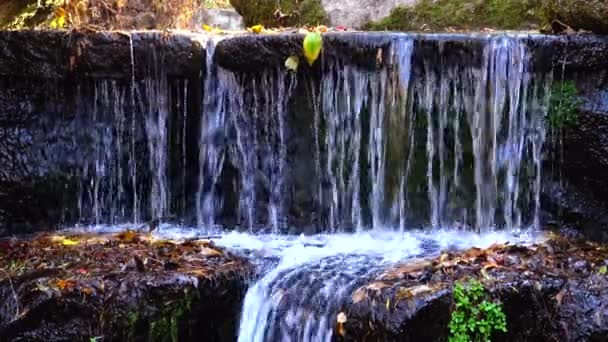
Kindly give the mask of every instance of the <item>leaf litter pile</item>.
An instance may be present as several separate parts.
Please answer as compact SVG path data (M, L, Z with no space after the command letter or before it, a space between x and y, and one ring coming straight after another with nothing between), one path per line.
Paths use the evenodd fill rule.
M474 248L456 252L444 252L434 259L395 265L352 292L350 302L336 318L336 332L347 339L356 336L385 336L381 332L401 332L418 327L427 319L440 327L440 331L446 327L452 304L451 290L456 282L466 282L472 279L478 279L496 300L506 302L509 320L524 319L528 313L536 310L533 304L538 299L544 313L553 312L547 319L563 322L549 322L550 327L538 327L553 332L565 326L575 326L566 334L576 334L585 327L579 322L593 314L603 318L589 324L603 330L608 328L608 246L587 241L552 235L547 241L527 246L496 244L486 249ZM418 339L431 337L424 335L409 338ZM512 321L511 325L516 326L522 322ZM541 320L539 315L529 321ZM519 302L527 305L510 304Z
M43 308L53 301L64 303L63 307L72 302L83 308L83 303L88 303L98 324L97 331L107 330L109 317L104 316L113 315L129 306L142 311L141 303L157 301L155 305L161 308L182 298L188 291L220 297L227 294L231 285L244 287L245 279L251 276L252 266L245 260L235 256L207 240L189 240L182 242L156 239L149 234L127 231L115 234L72 234L66 235L42 234L26 239L0 240L0 298L4 301L0 306L0 330L19 320L31 320L45 314ZM223 287L225 292L218 292Z

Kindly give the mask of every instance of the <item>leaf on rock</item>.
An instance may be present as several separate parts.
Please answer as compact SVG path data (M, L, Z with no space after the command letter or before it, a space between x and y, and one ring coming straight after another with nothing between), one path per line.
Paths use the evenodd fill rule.
M118 240L125 242L134 242L137 238L138 240L139 234L136 232L131 230L127 230L127 231L119 233L116 236Z
M65 238L67 239L63 239L61 243L65 246L71 246L78 245L78 241L72 240L73 239L69 239Z
M265 29L263 25L259 24L257 25L255 25L247 29L249 32L253 33L258 34L262 33Z
M73 288L75 284L76 283L72 280L58 279L55 283L56 287L63 291L64 290Z
M222 252L218 250L207 247L202 247L201 250L200 254L206 257L217 257L222 256Z
M299 58L296 56L291 56L285 60L285 66L288 70L296 72L298 68L299 64Z
M352 300L354 304L355 304L367 298L367 293L364 288L358 288L352 295Z

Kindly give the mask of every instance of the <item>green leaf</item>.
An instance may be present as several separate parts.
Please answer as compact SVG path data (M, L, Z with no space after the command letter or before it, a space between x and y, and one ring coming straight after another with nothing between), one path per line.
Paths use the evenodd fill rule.
M321 52L323 44L322 38L320 34L316 32L309 32L306 36L303 43L303 51L308 63L312 66L319 56Z

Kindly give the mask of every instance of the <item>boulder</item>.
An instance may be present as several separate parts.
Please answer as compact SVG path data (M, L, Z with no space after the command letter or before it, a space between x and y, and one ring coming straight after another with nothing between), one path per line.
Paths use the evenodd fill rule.
M342 340L358 339L363 336L370 340L397 341L445 341L450 333L448 327L453 306L452 292L455 282L465 283L476 278L482 282L492 300L501 303L507 320L507 333L494 335L492 341L599 341L608 338L608 279L605 270L608 254L605 246L556 238L547 242L527 247L503 245L495 245L486 250L474 248L463 252L445 252L435 260L394 266L351 293L351 299L342 312L343 327L337 324L335 333Z
M203 12L201 25L204 24L217 28L224 30L240 30L244 29L244 24L242 16L237 12L233 9L223 9L220 8L216 9L208 9Z
M394 9L399 6L413 6L420 0L346 0L342 1L330 0L322 0L321 2L325 11L329 17L332 26L343 26L351 28L362 28L367 22L379 20L389 16Z
M543 2L542 12L546 21L550 23L556 20L576 30L583 30L601 34L608 34L608 2L601 0L551 0Z
M154 239L149 235L129 231L113 235L40 235L22 240L0 240L0 318L0 341L82 341L86 340L175 341L233 341L236 337L239 315L248 280L254 273L254 267L246 260L235 256L207 241L174 242Z

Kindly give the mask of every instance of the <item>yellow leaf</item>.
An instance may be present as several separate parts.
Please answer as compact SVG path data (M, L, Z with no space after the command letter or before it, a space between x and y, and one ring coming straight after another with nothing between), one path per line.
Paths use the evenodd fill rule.
M212 32L214 30L213 27L210 26L205 24L205 25L202 26L203 30L207 32Z
M329 30L327 26L323 25L321 25L316 27L316 31L319 32L325 33Z
M264 31L264 26L259 24L257 25L255 25L247 29L249 30L247 31L258 34Z
M66 246L73 246L78 244L78 241L73 240L66 238L62 240L61 243Z

